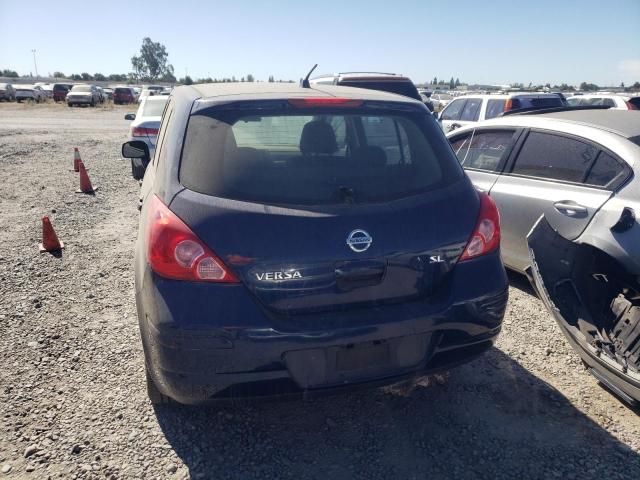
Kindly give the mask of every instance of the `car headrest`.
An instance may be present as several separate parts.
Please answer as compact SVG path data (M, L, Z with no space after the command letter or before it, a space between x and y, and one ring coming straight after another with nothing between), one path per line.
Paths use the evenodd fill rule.
M300 144L300 149L303 154L332 154L338 150L336 137L333 128L326 122L319 120L314 120L305 124L301 135Z

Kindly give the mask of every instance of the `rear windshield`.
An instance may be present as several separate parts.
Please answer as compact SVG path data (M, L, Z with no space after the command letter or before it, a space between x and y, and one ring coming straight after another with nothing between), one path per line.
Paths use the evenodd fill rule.
M53 87L53 91L67 91L69 90L67 86L59 84L54 84Z
M338 82L338 85L382 91L403 95L421 101L421 98L415 85L409 81L361 81L355 80L343 79Z
M542 109L547 108L560 107L566 105L565 101L559 95L548 95L544 96L518 96L512 97L512 109L533 108L538 108Z
M115 88L114 93L121 94L131 94L131 92L129 88Z
M163 98L158 101L153 101L147 100L144 105L143 112L143 116L147 117L156 116L161 116L165 107L168 98Z
M310 205L381 202L411 196L453 183L464 175L436 122L424 112L369 112L362 108L346 111L314 110L268 112L260 111L250 112L239 110L216 111L212 109L191 115L187 129L180 171L180 181L185 187L209 195L252 202L287 205Z
M87 85L74 85L71 91L74 92L89 92L91 91L91 87Z

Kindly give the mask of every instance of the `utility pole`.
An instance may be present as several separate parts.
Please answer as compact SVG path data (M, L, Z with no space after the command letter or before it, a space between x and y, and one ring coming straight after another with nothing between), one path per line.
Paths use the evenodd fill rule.
M36 59L36 51L37 50L33 49L31 51L33 55L33 58L36 75L36 80L38 77L38 73Z

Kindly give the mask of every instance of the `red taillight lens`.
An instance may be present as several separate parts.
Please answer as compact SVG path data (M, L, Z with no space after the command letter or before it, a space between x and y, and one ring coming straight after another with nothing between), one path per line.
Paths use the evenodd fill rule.
M133 127L132 132L132 136L136 137L137 136L155 136L159 133L158 132L159 129L153 128L137 127Z
M351 107L358 107L362 105L363 101L361 100L333 97L321 97L319 98L301 98L289 99L288 103L295 107L300 108L323 107L340 107L344 108Z
M460 259L462 261L478 257L494 251L499 247L501 234L499 213L495 203L486 192L480 192L479 195L481 203L480 207L480 211L476 226Z
M165 206L159 198L154 195L149 206L147 246L147 259L153 271L159 275L167 278L181 280L226 283L237 283L238 279L232 274L224 264L190 229L185 223Z
M638 107L637 107L632 103L628 101L625 101L625 103L628 109L631 110L638 110Z
M511 99L507 99L504 106L503 111L506 112L512 110L513 106L513 100Z

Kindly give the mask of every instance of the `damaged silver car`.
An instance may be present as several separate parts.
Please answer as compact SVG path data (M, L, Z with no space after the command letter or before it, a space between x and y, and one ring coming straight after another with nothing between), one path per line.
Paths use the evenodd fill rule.
M583 230L573 228L572 222L553 215L544 214L527 236L531 259L530 276L540 297L553 315L572 346L579 354L589 370L600 382L631 405L640 403L640 228L636 216L640 207L640 112L592 111L580 113L582 128L600 130L599 153L588 168L604 170L598 163L605 157L612 170L607 176L613 179L616 170L615 188L603 187L611 195L591 216L588 211L581 215L590 220ZM576 209L576 216L580 216L580 209Z
M537 292L557 321L566 337L595 377L629 404L640 403L640 226L636 218L640 211L640 111L581 110L503 117L459 132L449 138L470 177L478 187L488 191L500 209L503 237L502 252L505 265L514 270L527 273Z

